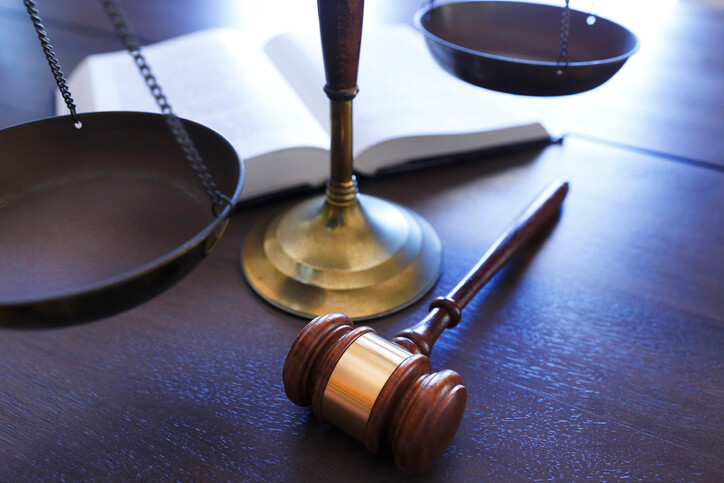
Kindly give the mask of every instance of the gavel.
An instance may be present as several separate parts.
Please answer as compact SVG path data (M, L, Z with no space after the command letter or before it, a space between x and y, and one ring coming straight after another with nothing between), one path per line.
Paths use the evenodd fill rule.
M290 349L283 366L283 379L286 395L294 404L311 407L316 418L330 422L361 441L374 453L390 449L399 468L415 474L428 468L441 457L454 438L462 418L466 402L466 390L459 375L450 369L432 373L429 357L435 342L445 329L455 327L461 319L461 311L479 290L557 214L568 190L568 182L559 181L550 184L513 223L501 234L473 268L447 296L431 300L429 314L417 324L398 333L391 342L382 338L370 327L356 327L348 317L339 313L322 315L309 322L297 336Z

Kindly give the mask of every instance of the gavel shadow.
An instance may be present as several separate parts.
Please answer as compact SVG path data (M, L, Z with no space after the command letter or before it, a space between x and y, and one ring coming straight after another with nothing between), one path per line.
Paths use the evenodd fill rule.
M441 457L434 466L422 472L401 472L395 461L394 456L388 447L383 447L377 454L364 450L364 444L332 424L316 419L311 412L299 410L295 424L298 436L293 443L294 461L312 462L316 461L329 467L330 474L336 466L349 475L369 473L371 467L381 481L414 479L414 481L441 481L455 465L456 460L455 441L450 446L446 454ZM354 481L353 477L346 481Z
M308 411L301 411L297 413L298 419L296 424L299 436L294 442L294 461L303 462L310 465L315 463L329 466L330 475L334 471L334 467L338 467L353 480L350 475L368 474L371 467L380 480L393 479L399 479L403 474L395 465L394 459L389 452L383 452L376 454L364 450L364 445L358 440L328 422L318 420ZM435 472L431 471L422 475L421 481L432 480Z
M328 422L318 420L308 411L299 411L296 425L300 436L294 440L294 460L311 466L323 464L328 467L329 474L337 474L341 472L349 476L344 481L369 481L368 477L355 478L355 475L369 475L372 468L377 481L401 481L432 482L444 481L456 464L457 456L454 441L446 454L433 466L425 471L412 473L402 472L395 462L394 456L387 447L377 453L364 450L364 445L358 440Z
M478 340L493 328L493 321L501 321L501 315L509 308L510 302L518 290L522 280L526 277L527 270L534 261L539 252L543 249L549 237L560 221L563 210L563 206L529 242L527 246L521 249L486 285L477 296L472 300L463 313L461 323L453 329L455 340ZM446 342L443 336L440 347L451 347L451 351L442 351L438 354L440 363L446 364L456 354L450 342Z

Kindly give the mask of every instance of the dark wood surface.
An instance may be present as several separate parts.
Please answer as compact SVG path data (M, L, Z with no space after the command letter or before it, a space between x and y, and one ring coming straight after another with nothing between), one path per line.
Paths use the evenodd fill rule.
M537 152L519 153L361 182L361 190L407 205L427 218L440 233L446 250L443 276L427 300L451 290L501 231L548 181L559 176L569 179L572 187L556 225L502 270L466 308L462 324L442 335L432 356L433 370L452 369L460 374L469 394L461 428L445 456L419 479L460 481L617 479L722 481L724 477L724 166L724 62L721 51L724 9L680 0L654 46L643 48L609 85L569 99L552 99L548 105L571 135L562 143ZM210 480L386 481L406 478L390 460L369 454L360 443L286 400L281 378L284 356L305 321L276 311L251 293L242 277L238 262L241 243L254 222L277 211L285 201L242 209L211 256L178 285L144 305L117 316L85 325L34 331L0 329L0 481L75 480ZM20 2L2 0L0 12L0 127L52 115L52 81ZM92 0L44 1L48 28L66 72L89 53L119 49ZM144 39L155 40L208 26L244 24L228 13L236 1L124 2ZM372 324L387 339L427 314L426 300ZM401 6L389 15L407 14Z
M421 321L397 334L392 341L413 353L418 353L430 356L435 343L445 329L453 328L459 324L462 318L462 312L465 307L494 276L546 229L559 214L569 188L568 181L556 180L548 185L495 240L478 261L447 295L434 298L429 305L429 313Z

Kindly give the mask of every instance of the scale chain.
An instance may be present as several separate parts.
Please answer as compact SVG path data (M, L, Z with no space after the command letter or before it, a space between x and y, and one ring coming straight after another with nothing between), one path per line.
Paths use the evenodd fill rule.
M570 15L571 13L569 4L571 0L565 0L565 6L561 15L560 40L559 56L557 60L558 69L557 70L557 75L562 75L568 65L569 60L568 57L568 44L570 28Z
M141 51L140 43L130 27L120 7L115 0L99 0L106 14L110 20L119 38L126 49L132 55L133 59L157 103L176 141L212 202L212 211L216 217L220 217L226 206L234 207L231 199L222 193L188 133L181 120L176 116ZM70 112L76 128L80 128L82 124L77 117L76 106L39 14L35 0L23 0L26 8L40 40L43 51L62 96Z
M233 205L230 199L221 192L208 169L182 122L175 114L142 53L140 43L138 39L131 29L127 20L116 0L99 0L117 35L121 42L132 57L150 91L164 116L169 127L177 142L183 151L187 160L199 179L213 203L212 210L217 217L222 213L224 205Z
M568 46L570 27L570 18L571 14L570 5L570 0L565 0L565 6L562 11L561 16L559 54L557 60L557 75L562 75L567 67L569 62L568 57ZM431 8L435 2L435 0L429 0L428 6ZM593 10L593 0L591 0ZM593 23L589 21L589 25Z
M24 4L40 41L43 52L50 67L53 76L65 103L69 110L76 128L82 128L82 123L77 119L76 106L71 94L64 75L39 14L35 0L24 0Z

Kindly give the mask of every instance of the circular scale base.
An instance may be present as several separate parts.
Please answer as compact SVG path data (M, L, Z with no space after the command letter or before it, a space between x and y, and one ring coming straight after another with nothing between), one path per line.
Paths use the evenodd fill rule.
M313 198L295 206L268 221L258 224L251 232L242 251L241 264L247 281L260 296L276 307L303 317L313 317L330 312L341 312L356 320L378 317L403 308L415 302L432 288L440 274L442 263L442 247L439 237L430 224L414 212L393 203L366 195L358 195L358 200L352 206L338 207L328 204L323 196Z

